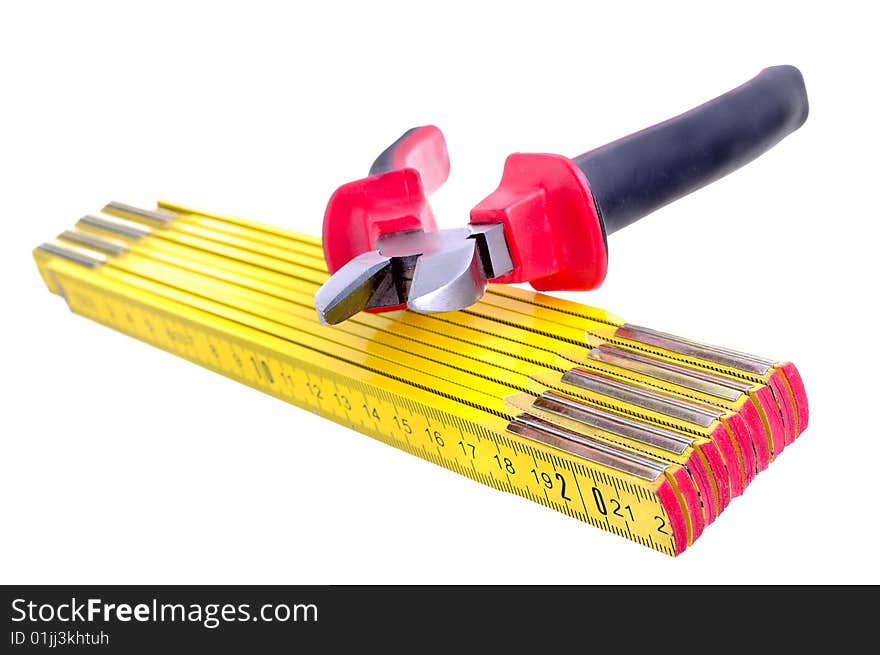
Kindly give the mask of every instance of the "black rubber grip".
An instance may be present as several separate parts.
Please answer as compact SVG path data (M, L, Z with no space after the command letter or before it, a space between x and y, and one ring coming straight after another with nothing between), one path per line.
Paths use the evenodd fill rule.
M808 114L808 99L800 70L792 66L776 66L764 69L759 75L733 90L685 113L581 155L573 159L585 175L607 234L617 231L665 205L718 179L756 158L803 124Z

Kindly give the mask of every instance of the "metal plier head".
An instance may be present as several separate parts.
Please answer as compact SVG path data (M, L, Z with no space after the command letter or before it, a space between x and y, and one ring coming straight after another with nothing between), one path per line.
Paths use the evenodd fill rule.
M439 312L459 310L471 305L483 295L488 281L510 272L513 266L504 236L504 225L495 223L429 232L414 230L395 232L379 237L374 250L362 253L338 269L316 294L316 307L322 322L334 325L363 310L387 311L405 306L418 312Z

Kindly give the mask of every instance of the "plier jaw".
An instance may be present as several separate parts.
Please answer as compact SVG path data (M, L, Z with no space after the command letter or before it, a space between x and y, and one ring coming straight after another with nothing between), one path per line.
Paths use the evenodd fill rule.
M504 236L504 225L496 223L430 232L411 230L390 233L377 238L376 249L358 255L340 268L316 294L316 307L323 323L336 324L361 311L388 311L405 306L416 311L429 313L459 310L471 305L483 295L488 281L512 272L513 266Z

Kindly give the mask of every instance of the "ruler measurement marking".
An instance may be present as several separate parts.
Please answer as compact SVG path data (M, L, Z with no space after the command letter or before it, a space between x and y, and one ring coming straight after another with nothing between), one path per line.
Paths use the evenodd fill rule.
M585 514L587 514L587 507L582 494L577 478L577 474L576 471L573 475L573 477L578 494Z

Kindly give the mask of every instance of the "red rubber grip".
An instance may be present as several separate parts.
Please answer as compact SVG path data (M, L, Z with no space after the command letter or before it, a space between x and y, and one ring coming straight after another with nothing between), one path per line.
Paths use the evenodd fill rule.
M333 273L357 256L374 248L378 238L386 234L404 230L436 231L436 225L427 196L441 185L449 176L449 161L444 137L439 129L432 125L411 129L383 152L373 165L370 176L341 186L332 194L325 211L323 227L323 248L329 271Z
M571 159L559 155L515 153L507 157L499 187L471 210L471 224L503 223L508 247L514 266L513 272L493 280L500 283L529 282L536 290L591 290L601 285L607 272L607 251L603 225L600 219L587 181L580 169Z

